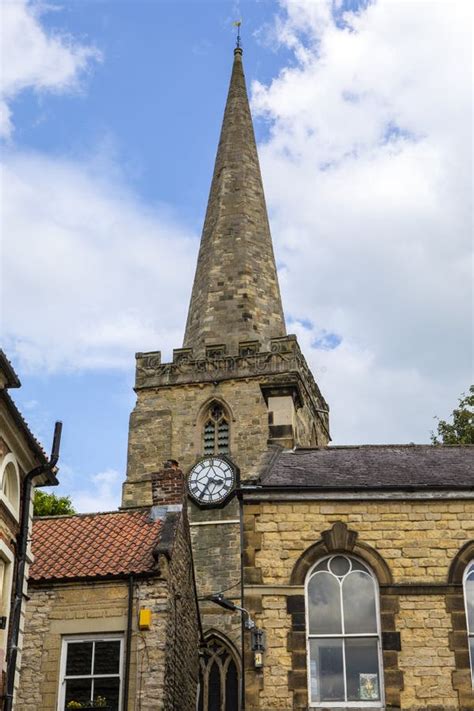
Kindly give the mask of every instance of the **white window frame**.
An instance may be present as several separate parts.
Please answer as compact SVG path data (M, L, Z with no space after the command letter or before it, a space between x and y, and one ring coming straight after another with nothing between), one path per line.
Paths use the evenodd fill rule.
M119 702L118 711L122 710L123 681L124 659L124 637L123 633L95 633L86 635L82 634L70 635L64 635L62 639L60 669L59 689L58 698L58 711L64 711L66 682L66 671L67 651L69 643L90 642L95 642L120 641L119 683ZM75 678L88 678L92 679L96 677L104 678L111 677L115 678L117 674L109 675L102 674L96 675L79 675Z
M20 495L20 475L18 463L15 457L12 453L8 453L3 459L0 468L0 499L4 504L16 521L19 521ZM14 487L16 488L14 501L4 493L4 486L7 469L11 465L14 471L15 478Z
M380 593L378 581L372 570L364 560L352 554L342 552L328 555L318 559L308 572L305 582L305 617L306 639L308 702L308 708L329 708L333 709L362 708L385 709L383 663L382 642L380 616ZM308 586L310 581L313 576L315 568L325 561L340 556L355 560L365 567L374 585L377 629L377 633L353 634L314 634L309 632L309 609ZM379 683L380 700L374 701L363 700L357 701L342 701L332 702L324 701L318 702L312 701L311 692L310 639L333 639L351 639L369 638L377 640ZM347 688L345 656L343 643L343 664L344 686L345 695L347 695ZM341 621L342 619L342 598L341 600Z
M467 589L466 584L468 575L474 572L474 559L467 564L463 577L463 590L466 619L467 634L469 657L470 661L471 681L472 686L474 689L474 656L471 651L471 640L474 640L474 627L471 631L469 628L469 625L467 597Z
M0 590L1 595L0 600L0 615L5 616L7 620L5 629L0 630L0 648L3 649L3 656L6 652L7 637L9 622L13 579L14 557L12 552L3 541L0 541L0 559L4 566L2 586ZM0 661L0 670L5 662L5 655Z

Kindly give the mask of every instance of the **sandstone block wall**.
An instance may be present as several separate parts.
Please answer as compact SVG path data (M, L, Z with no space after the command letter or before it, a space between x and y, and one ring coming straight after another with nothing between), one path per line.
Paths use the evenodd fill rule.
M151 473L158 471L167 459L176 459L185 475L203 453L202 431L204 414L207 405L214 399L223 403L230 415L230 457L239 468L243 480L258 476L262 458L267 450L269 435L269 412L260 386L266 382L264 376L235 380L230 379L214 383L191 383L158 389L148 388L138 391L137 402L130 419L127 472L127 479L124 486L122 503L123 507L151 505L151 492L150 479ZM327 435L311 415L309 403L297 410L297 425L296 440L300 446L312 446L315 435L320 443L327 443Z
M129 711L170 711L178 708L184 711L194 711L197 685L199 625L192 576L189 540L182 518L176 532L170 564L163 561L163 578L135 579L134 590L129 699ZM15 711L57 711L59 690L62 636L78 634L123 633L125 639L127 624L128 594L128 579L114 581L43 584L30 585L25 629L23 663ZM152 611L151 629L140 631L138 627L138 613L141 607Z
M195 711L196 705L199 664L198 650L200 641L199 611L194 585L190 537L185 514L180 520L180 525L176 533L167 577L168 587L168 610L166 630L166 666L165 670L163 711ZM157 693L148 687L146 704L142 704L143 711L151 711L156 708Z
M58 702L61 649L63 635L106 633L115 632L124 633L126 628L127 598L127 585L125 581L112 582L53 585L46 587L29 586L30 599L27 606L21 681L16 700L15 711L56 711ZM135 654L132 653L133 667L131 677L133 681L136 677L136 639L135 641Z
M353 501L255 502L244 506L245 576L245 605L254 610L257 622L267 633L267 649L263 671L252 670L251 655L247 656L247 709L302 709L307 707L306 640L304 617L304 586L292 584L291 577L294 566L304 551L321 539L321 532L329 529L337 521L344 521L349 529L358 533L357 540L376 551L386 563L392 578L391 584L380 585L380 604L382 632L400 632L401 651L383 651L387 707L409 710L433 708L442 709L474 709L474 697L470 680L466 627L461 585L448 583L448 572L451 563L462 547L474 538L474 500L466 501Z

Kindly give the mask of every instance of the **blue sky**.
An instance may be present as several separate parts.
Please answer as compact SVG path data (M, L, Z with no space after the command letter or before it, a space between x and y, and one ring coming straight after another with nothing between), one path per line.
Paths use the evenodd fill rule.
M44 13L41 23L48 32L66 32L85 43L93 45L102 53L103 60L95 65L84 80L81 92L68 96L22 91L12 104L16 122L15 140L24 147L55 155L81 158L95 152L100 144L117 155L128 182L147 203L164 202L194 228L199 229L204 211L227 87L235 35L231 19L238 14L245 18L244 38L246 71L250 77L257 76L263 81L269 81L278 71L288 53L281 47L279 51L257 45L253 34L272 18L277 5L269 0L236 3L224 0L207 2L179 0L116 2L80 0L57 5L57 11ZM262 121L259 133L266 131Z
M133 405L134 351L162 349L166 357L181 340L230 71L235 32L232 21L241 17L245 63L289 331L296 333L332 410L332 430L335 443L427 441L435 413L446 418L470 380L470 167L465 147L470 141L469 38L465 31L468 2L407 4L382 0L372 3L301 0L197 1L67 1L45 6L23 0L3 0L6 68L1 99L3 144L3 343L24 385L13 395L33 429L49 449L54 419L64 420L60 493L70 493L80 511L117 506L125 472L128 418ZM438 101L449 90L450 105Z

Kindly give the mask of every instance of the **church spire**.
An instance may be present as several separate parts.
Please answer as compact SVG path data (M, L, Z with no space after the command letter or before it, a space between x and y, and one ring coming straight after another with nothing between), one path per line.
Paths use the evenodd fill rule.
M195 356L204 356L206 346L224 344L228 354L237 354L239 341L258 340L268 348L270 339L286 335L285 325L263 188L242 63L242 49L238 46L234 51L234 62L201 241L184 340L184 347L193 348Z

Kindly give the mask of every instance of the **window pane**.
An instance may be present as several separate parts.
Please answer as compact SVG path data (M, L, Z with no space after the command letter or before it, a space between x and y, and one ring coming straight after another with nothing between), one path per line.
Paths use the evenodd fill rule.
M220 671L218 665L214 662L209 673L208 692L208 711L221 711L221 680Z
M108 641L96 642L95 648L94 667L94 674L119 674L120 656L120 641Z
M349 574L344 580L342 585L345 632L346 634L369 633L377 633L377 627L376 608L374 583L371 577L364 573L356 571Z
M347 687L348 701L370 700L375 701L380 699L377 639L346 639L345 642Z
M311 579L308 585L309 628L310 634L338 634L342 632L341 620L340 597L340 586L338 580L330 573L322 572L314 575Z
M349 571L351 566L349 561L346 557L342 556L336 556L330 560L329 567L332 573L337 576L342 576L346 575Z
M225 711L238 711L238 677L236 665L232 659L227 668L226 682L225 686L226 696Z
M465 584L466 607L468 624L468 629L471 634L474 634L474 569L467 577Z
M120 685L119 678L105 678L107 679L96 678L94 681L94 700L96 701L98 697L106 698L107 708L109 708L113 711L118 711L119 703L119 691Z
M352 570L355 571L363 571L368 572L366 566L364 565L359 561L355 559L351 559L352 566Z
M66 676L73 676L90 675L92 670L92 654L93 642L75 642L73 643L68 643L67 650Z
M342 644L342 640L332 639L310 639L310 646L311 700L315 702L344 701L343 659Z
M91 684L91 680L81 679L77 679L73 680L66 680L65 708L67 708L67 704L72 701L81 702L90 702L92 693Z

